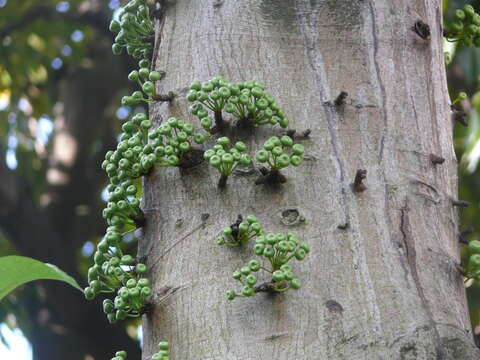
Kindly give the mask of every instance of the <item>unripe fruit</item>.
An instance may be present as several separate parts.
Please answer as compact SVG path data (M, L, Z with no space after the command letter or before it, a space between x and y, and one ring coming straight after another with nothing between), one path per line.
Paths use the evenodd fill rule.
M150 71L149 77L148 75L149 80L154 82L160 80L161 76L161 74L160 73L156 71L152 71L151 73Z
M284 280L285 278L284 272L280 270L276 270L278 271L273 272L272 276L272 280L275 282L280 282Z

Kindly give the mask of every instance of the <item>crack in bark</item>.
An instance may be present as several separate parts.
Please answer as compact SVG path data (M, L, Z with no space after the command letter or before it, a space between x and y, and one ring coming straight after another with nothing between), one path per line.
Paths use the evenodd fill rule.
M302 26L301 31L304 37L306 53L310 66L314 71L315 75L315 80L321 100L325 100L327 96L327 91L324 85L324 70L322 64L321 54L316 49L314 40L316 35L315 28L315 20L320 12L320 8L319 4L311 4L310 9L300 9L296 8L297 16L299 22ZM341 204L345 213L345 222L350 223L350 215L345 188L349 186L345 182L345 167L339 150L338 141L338 135L334 125L338 119L337 113L330 107L323 107L328 129L330 135L332 152L336 162L340 173L341 195ZM312 24L308 24L307 19L301 15L309 12L313 13L312 19L314 19Z
M155 294L158 299L158 301L156 301L156 304L160 305L163 303L176 293L181 290L186 289L186 286L182 285L174 287L168 286L163 287Z
M152 266L156 266L161 259L169 252L183 241L196 232L205 226L205 222L202 222L185 235L179 239L167 248L163 253L158 256L155 262Z
M412 106L413 113L416 126L416 131L420 133L421 130L420 129L418 118L417 110L416 109L414 97L411 94L410 98Z
M386 110L387 106L386 101L386 91L382 79L380 75L380 68L379 64L377 60L378 51L379 45L378 47L379 42L377 36L378 31L375 17L375 13L372 2L369 2L369 5L372 23L373 50L374 50L373 58L378 84L380 88L382 97L382 111L381 111L384 123L384 131L381 138L380 143L379 161L381 162L383 158L385 137L388 130L388 120Z
M151 69L151 70L155 70L156 68L156 61L158 57L158 53L159 47L161 43L164 26L166 17L165 14L166 10L165 9L166 5L165 2L158 1L157 3L158 3L160 7L158 10L158 15L154 18L158 19L159 23L158 30L159 28L158 35L159 36L156 36L154 48L152 56Z
M415 283L416 288L419 295L423 304L426 305L426 298L423 291L418 274L416 263L416 259L415 240L411 232L409 219L408 214L409 209L407 200L404 205L400 210L401 214L400 221L400 230L402 234L403 243L404 243L407 261L410 269L411 274ZM430 312L429 308L427 312Z
M278 333L274 334L264 337L264 340L267 341L273 341L281 338L288 337L291 335L291 334L287 332L282 332L284 333Z
M334 344L333 348L337 348L339 346L344 346L350 342L355 341L361 336L360 334L356 334L349 337L345 337L340 339L337 343Z
M412 277L419 297L422 305L428 318L431 327L433 331L434 338L437 348L441 345L441 339L438 330L435 325L436 324L434 318L423 289L417 269L417 258L415 246L415 239L412 233L408 214L409 210L408 202L408 198L407 198L404 206L400 210L401 214L400 219L400 230L405 248L406 256L410 271Z
M406 204L400 210L401 215L400 216L400 232L401 230L403 245L399 245L404 249L405 253L405 256L408 261L409 255L409 246L407 242L407 233L405 229L405 214L407 210L408 212L408 203L406 200ZM404 261L402 257L401 262L405 272L405 279L408 284L408 277L407 279L408 271L407 266L406 266Z
M431 196L422 192L418 191L414 193L417 195L419 195L426 199L431 201L435 204L439 204L441 199L440 191L433 185L422 180L418 179L413 179L409 181L411 182L410 183L417 185L422 185L431 190L435 196Z

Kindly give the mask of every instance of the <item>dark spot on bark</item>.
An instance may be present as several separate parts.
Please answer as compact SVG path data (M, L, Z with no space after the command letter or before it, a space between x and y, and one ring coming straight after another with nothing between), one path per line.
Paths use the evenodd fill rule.
M440 339L440 344L436 348L436 360L445 360L449 359L462 360L478 359L478 350L476 346L471 342L471 338L468 334L464 337L457 335L458 336L446 338L444 337Z
M217 184L218 188L223 189L226 187L228 179L228 176L224 175L221 175L219 179Z
M284 225L290 226L294 226L299 224L300 223L305 221L305 219L296 208L289 208L284 210L283 210L281 214L282 219L281 220Z
M155 101L160 102L170 102L174 100L175 96L175 94L171 91L166 94L156 94L153 98Z
M256 169L252 166L246 166L248 167L238 168L233 172L234 175L243 176L247 176L254 175L257 173Z
M339 303L336 301L331 299L326 302L325 305L329 311L333 313L342 314L344 310L340 303Z
M261 172L262 176L255 181L255 184L258 185L263 184L269 186L273 186L285 183L287 181L286 177L282 174L281 174L279 170L268 170L268 169L264 167L262 167L258 169Z
M441 347L438 347L436 350L436 360L442 360L446 359L446 355L444 351Z
M341 230L345 230L349 228L349 226L350 226L348 222L347 222L340 224L336 227Z
M201 216L201 221L204 222L210 217L210 214L206 213L203 213Z
M413 360L417 359L417 352L416 345L413 343L407 343L401 347L400 352L401 360L408 360L412 359Z
M345 101L348 96L348 93L344 91L341 91L340 93L334 101L335 106L337 106L337 107L345 104Z
M204 161L203 155L204 151L200 149L194 148L192 148L184 154L181 159L179 167L182 169L188 169L194 167L198 165Z
M177 227L181 227L183 224L183 219L179 218L178 218L175 223L176 228Z
M297 132L297 130L295 129L289 129L284 133L283 134L287 136L288 136L293 140L304 140L308 139L310 134L311 134L311 129L307 129L303 131Z
M275 291L273 287L273 282L265 282L261 284L256 286L255 288L255 292L264 292L271 295L275 295L279 293Z
M363 19L361 15L361 3L354 1L349 1L327 0L324 5L317 5L314 7L325 6L327 10L322 18L326 19L330 19L329 21L331 25L335 24L336 28L339 30L350 31L354 28L359 27L362 23ZM320 12L324 11L320 8Z
M295 0L262 0L259 6L260 13L265 22L272 25L277 24L283 27L293 28L296 24Z
M365 184L363 182L366 178L367 174L367 170L363 169L358 169L356 173L352 187L353 191L359 193L365 191L367 188Z
M436 165L440 165L444 163L445 162L445 158L442 157L432 153L432 154L429 155L430 160L432 164Z
M412 29L418 36L425 40L426 40L430 38L430 29L429 25L420 20L416 21Z
M286 221L291 222L296 221L299 215L299 213L297 209L287 209L282 212L282 216Z

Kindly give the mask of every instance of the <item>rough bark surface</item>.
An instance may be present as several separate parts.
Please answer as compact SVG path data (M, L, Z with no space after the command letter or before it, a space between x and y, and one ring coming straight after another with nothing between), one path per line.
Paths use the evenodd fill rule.
M459 263L457 213L451 202L457 195L457 165L452 143L452 131L441 41L441 10L439 1L249 0L239 1L181 0L166 2L164 17L158 22L155 69L167 71L160 92L175 91L180 95L173 103L154 106L151 113L157 124L171 115L190 119L183 96L192 79L206 80L218 74L232 81L262 80L290 116L291 126L299 130L312 129L310 139L302 141L309 156L300 168L283 171L289 182L276 188L254 185L259 170L234 174L224 191L215 187L219 176L204 163L189 170L159 169L146 179L144 201L147 223L139 252L146 256L154 286L153 310L144 320L145 360L151 356L160 340L172 342L172 358L234 360L273 359L479 359L480 353L473 343ZM268 231L295 231L311 244L312 252L304 262L295 264L295 271L303 282L302 289L275 296L260 294L254 298L226 301L226 289L239 289L231 274L253 256L251 251L216 246L215 240L223 227L234 222L239 214L255 214ZM268 127L236 135L256 151L266 138L281 131ZM367 169L366 191L353 193L351 185L358 169ZM418 19L430 25L430 39L423 39L412 30ZM349 94L344 105L337 107L332 103L342 90ZM446 158L442 165L431 164L430 153Z

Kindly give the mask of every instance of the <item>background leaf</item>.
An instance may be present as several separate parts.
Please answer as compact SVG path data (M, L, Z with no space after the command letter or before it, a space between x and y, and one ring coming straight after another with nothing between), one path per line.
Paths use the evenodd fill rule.
M50 264L43 263L31 258L19 256L7 256L3 257L0 257L0 274L2 274L0 281L0 300L17 287L30 281L42 279L46 279L63 281L82 291L76 280L55 266Z

